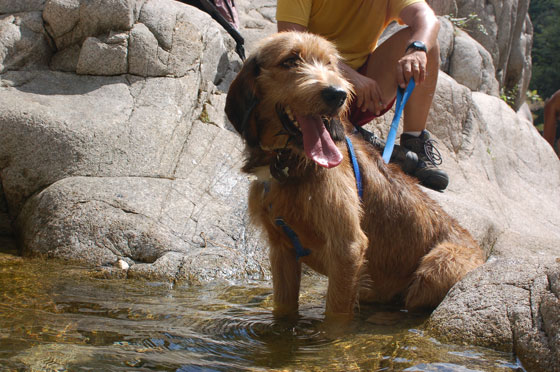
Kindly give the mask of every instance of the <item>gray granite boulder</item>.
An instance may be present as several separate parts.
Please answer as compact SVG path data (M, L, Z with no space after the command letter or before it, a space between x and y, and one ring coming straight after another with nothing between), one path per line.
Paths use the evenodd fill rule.
M465 25L465 30L487 50L491 55L496 73L496 77L503 92L514 97L513 107L517 109L523 104L531 75L531 50L533 34L532 25L528 14L529 0L511 0L505 1L493 0L489 1L481 0L454 0L450 1L440 0L427 0L438 15L461 20L469 20Z
M96 14L89 3L77 1L49 1L45 5L48 32L54 32L58 52L40 68L11 70L2 74L0 128L0 163L2 231L10 232L13 224L25 254L67 258L106 267L121 258L129 263L128 275L200 282L217 278L244 278L265 275L262 268L266 250L246 220L246 195L248 181L239 171L242 155L241 141L229 128L223 112L224 90L240 64L233 50L233 43L207 14L173 1L145 2L140 9L137 2L106 2L106 8ZM80 8L74 26L56 24L70 21L57 15L73 9ZM114 14L99 25L92 24L92 15L110 11ZM150 35L152 44L140 44L138 35ZM162 65L152 64L154 58L161 58ZM66 66L58 71L46 68Z
M74 44L80 44L86 39L91 36L107 34L112 31L130 30L138 18L144 0L99 0L95 1L73 0L47 0L44 5L43 16L46 29L56 46L57 50L62 50Z
M433 137L439 143L438 148L444 160L443 167L450 175L450 184L444 193L423 189L434 199L468 228L490 256L523 257L530 255L537 257L560 253L560 212L557 207L560 203L560 195L555 191L560 185L560 164L549 147L544 146L543 139L530 121L525 120L500 99L480 92L473 92L441 71L427 126ZM370 124L370 129L385 138L392 116L388 114Z
M473 39L464 31L455 28L454 36L453 51L449 58L449 66L447 72L459 83L466 86L473 91L476 91L495 96L499 96L499 84L495 77L495 71L491 56L480 44ZM442 22L449 22L445 18Z
M122 34L110 34L108 38L101 40L95 37L88 37L82 44L76 67L76 73L82 75L103 75L107 76L124 74L128 72L128 35Z
M112 272L111 265L121 258L130 265L126 276L138 278L178 280L191 284L198 284L214 280L238 280L250 278L262 278L265 264L265 250L259 240L259 234L249 225L245 204L247 180L234 172L230 156L219 169L207 170L210 164L201 157L193 157L201 163L191 169L193 176L205 181L200 185L191 180L138 177L69 177L55 183L31 198L19 215L17 223L26 253L77 260L103 268L102 273ZM216 132L211 149L217 152L236 151L232 138ZM193 129L200 132L205 129Z
M233 43L223 33L215 22L206 14L176 1L136 0L121 1L107 0L93 2L77 0L50 0L45 5L43 16L46 28L57 49L50 65L52 69L75 72L79 74L107 76L124 74L128 73L140 76L165 76L182 77L193 72L191 67L199 63L198 59L203 55L204 59L200 65L203 77L214 82L220 80L215 68L224 54L224 43ZM227 63L218 70L222 72L227 69Z
M29 12L38 11L42 11L44 6L45 0L4 0L0 2L0 14L15 13Z
M469 275L452 290L432 315L428 327L433 334L445 341L475 344L515 352L528 370L557 370L559 357L558 330L560 326L558 292L555 288L559 269L557 261L560 256L560 198L557 190L560 185L560 163L542 143L542 139L530 121L515 112L500 99L476 92L470 94L465 87L461 96L455 88L453 95L446 97L436 96L428 128L440 138L447 138L439 148L446 160L446 167L453 176L449 189L443 195L429 191L430 195L472 232L490 257L489 262ZM461 120L454 129L455 135L449 135L449 128L437 124L448 121L453 118ZM469 102L466 110L457 110L461 102ZM452 85L457 84L452 80L443 78L439 82Z
M473 272L451 290L444 302L432 315L428 323L428 329L442 341L475 344L495 349L516 353L528 371L560 371L560 258L551 258L542 262L532 262L522 259L503 258L490 260L487 264Z
M10 70L15 70L40 68L48 62L53 52L48 42L46 33L43 28L43 23L40 11L29 12L12 14L0 15L0 33L3 37L0 41L0 73Z

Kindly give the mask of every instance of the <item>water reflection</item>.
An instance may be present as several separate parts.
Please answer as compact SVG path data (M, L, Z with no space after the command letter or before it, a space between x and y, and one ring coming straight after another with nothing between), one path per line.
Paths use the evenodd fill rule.
M333 371L513 371L522 369L512 355L479 348L443 345L423 333L422 327L426 314L412 314L389 308L362 307L358 317L345 333L333 335L322 321L326 280L306 277L303 287L301 318L291 322L276 322L271 315L271 291L269 282L256 282L241 286L217 284L194 288L127 280L95 279L84 269L53 261L25 260L9 255L1 255L0 261L0 365L6 370L69 371L268 371L272 370Z

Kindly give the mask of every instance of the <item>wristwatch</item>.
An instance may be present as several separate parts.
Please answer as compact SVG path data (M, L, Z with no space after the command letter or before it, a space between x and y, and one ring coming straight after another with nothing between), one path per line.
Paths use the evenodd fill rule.
M414 41L406 48L405 53L412 49L420 51L425 51L423 52L427 53L427 48L425 44L421 41Z

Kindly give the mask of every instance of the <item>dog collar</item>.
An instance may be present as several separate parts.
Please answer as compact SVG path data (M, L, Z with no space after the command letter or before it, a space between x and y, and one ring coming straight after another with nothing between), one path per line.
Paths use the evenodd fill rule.
M290 168L289 167L288 162L290 155L290 150L286 149L276 150L275 160L270 164L270 172L273 178L280 182L284 182L288 179L289 175Z

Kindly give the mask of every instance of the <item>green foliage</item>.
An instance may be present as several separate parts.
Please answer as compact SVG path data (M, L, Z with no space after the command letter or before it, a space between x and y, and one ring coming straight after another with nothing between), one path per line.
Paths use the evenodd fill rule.
M542 123L535 125L535 127L542 135L542 133L544 130L544 124Z
M514 107L515 101L519 90L519 86L517 85L511 89L507 90L503 88L501 89L500 94L500 98L506 102L510 107Z
M206 105L205 104L201 113L200 112L199 120L204 123L209 123L210 121L209 115L207 111Z
M453 24L457 27L461 29L467 29L475 25L477 30L483 34L488 36L488 32L482 23L482 21L479 16L475 13L471 13L466 17L456 17L452 15L447 15L446 18Z
M540 105L544 102L540 95L538 94L537 90L529 90L526 92L526 96L528 104Z
M544 102L536 90L527 90L526 93L526 101L532 109L538 109L544 107ZM515 101L519 91L519 86L517 85L511 89L507 90L502 88L500 92L500 98L507 103L510 107L514 107Z
M532 53L533 68L530 89L538 91L542 97L547 98L551 96L556 90L560 89L560 0L535 0L530 3L529 13L533 23L534 35Z

